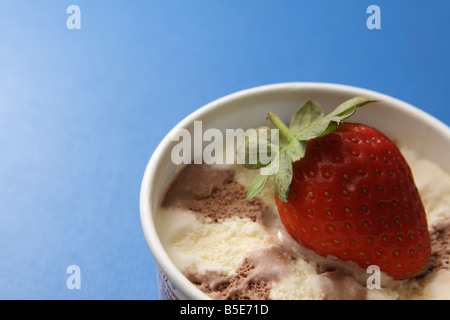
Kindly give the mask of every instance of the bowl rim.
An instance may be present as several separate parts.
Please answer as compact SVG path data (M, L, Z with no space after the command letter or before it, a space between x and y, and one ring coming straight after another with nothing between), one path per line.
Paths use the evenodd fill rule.
M198 300L211 298L190 282L174 264L169 257L162 244L157 233L155 222L153 218L150 197L153 191L153 183L155 175L153 173L160 164L162 160L161 154L169 147L172 142L170 138L175 132L181 128L185 128L196 119L207 113L211 113L234 100L238 100L250 96L257 95L263 92L284 90L289 89L307 89L324 90L332 94L333 92L340 93L344 92L356 96L369 96L392 104L403 111L415 113L420 118L429 123L450 140L450 128L441 121L422 110L408 103L388 95L371 90L354 86L341 84L322 82L284 82L282 83L268 84L238 91L219 98L199 108L188 115L171 129L162 140L156 148L150 158L145 169L141 185L139 201L141 226L148 246L158 267L164 272L176 288L177 288L189 299L194 299Z

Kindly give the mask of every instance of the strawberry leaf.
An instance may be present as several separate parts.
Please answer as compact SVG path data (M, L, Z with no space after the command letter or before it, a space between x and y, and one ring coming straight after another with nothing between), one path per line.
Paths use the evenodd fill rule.
M346 101L340 105L333 111L329 114L324 117L313 122L307 127L302 130L295 135L298 140L308 140L323 136L330 133L336 129L343 121L347 119L355 113L356 109L362 106L371 102L376 102L377 100L371 98L363 97L356 97Z
M244 156L244 162L243 166L249 169L259 169L268 165L270 163L261 162L260 153L264 150L265 154L268 158L272 158L271 152L273 148L278 149L271 145L271 132L269 127L260 127L256 129L256 136L246 137L245 139L245 143L239 147L237 152L239 156Z
M296 134L309 125L313 122L323 117L323 111L319 104L312 100L307 100L294 114L291 119L289 124L289 128L293 134Z
M246 199L247 202L254 197L260 194L266 185L271 176L275 175L279 169L279 150L277 150L275 155L272 161L268 166L261 168L261 174L256 177L252 182L249 188Z
M247 201L248 201L262 192L262 191L266 185L270 177L270 175L258 175L252 182L252 183L247 194L246 202Z
M275 193L279 200L284 201L282 202L287 202L290 194L292 185L293 171L292 162L288 154L285 150L281 150L279 157L279 165L278 172L274 176L274 183Z
M343 118L344 120L350 117L356 110L358 108L362 106L371 102L377 102L378 100L372 98L366 97L356 97L346 101L340 105L333 111L327 116L338 116Z
M300 141L296 139L293 139L287 146L283 147L283 149L287 154L292 163L297 161L304 157L306 150L306 142L304 141Z

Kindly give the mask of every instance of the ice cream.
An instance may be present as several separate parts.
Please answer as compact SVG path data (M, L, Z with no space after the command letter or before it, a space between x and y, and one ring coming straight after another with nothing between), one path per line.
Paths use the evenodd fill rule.
M280 222L271 186L266 187L258 197L246 202L247 187L257 173L253 170L247 170L237 165L188 165L182 169L170 186L161 204L157 222L158 232L163 245L171 259L187 278L213 299L450 299L450 176L437 165L416 153L412 148L400 147L412 169L415 180L427 212L427 218L432 240L432 253L429 269L425 274L404 281L395 280L382 273L381 288L368 289L367 284L368 272L352 262L342 262L332 256L322 257L303 247L291 238Z

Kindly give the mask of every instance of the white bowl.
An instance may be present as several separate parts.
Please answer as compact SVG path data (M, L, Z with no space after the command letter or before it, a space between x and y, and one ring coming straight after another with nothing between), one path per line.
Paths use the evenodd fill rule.
M170 137L181 128L188 129L193 135L193 122L200 119L203 123L203 129L216 128L225 133L226 129L245 129L264 125L265 117L268 110L274 111L286 123L294 111L307 99L313 99L322 106L326 114L344 101L356 96L365 96L372 97L381 101L360 108L351 119L352 122L361 122L375 127L393 139L416 149L421 154L438 164L446 171L450 173L450 128L430 115L411 105L386 95L365 89L342 85L322 83L282 83L253 88L225 96L202 107L188 116L172 129L155 150L146 168L141 186L140 201L140 217L145 238L158 267L159 295L161 299L210 299L185 277L170 259L160 241L155 224L155 218L160 201L169 183L177 171L177 166L171 162L171 151L176 142L171 141Z

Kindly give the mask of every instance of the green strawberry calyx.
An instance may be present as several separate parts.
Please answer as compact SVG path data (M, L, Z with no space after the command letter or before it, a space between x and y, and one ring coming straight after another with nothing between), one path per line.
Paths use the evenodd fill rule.
M278 149L272 156L272 161L266 165L270 174L260 174L253 180L248 191L246 200L248 201L259 194L264 188L269 180L270 176L273 176L274 188L275 193L278 199L283 202L288 202L291 191L293 174L293 163L303 158L306 151L306 141L326 135L332 132L347 119L353 115L359 107L363 106L369 103L379 101L372 98L366 97L354 97L344 102L337 107L329 114L325 115L320 105L314 101L309 99L293 114L288 126L274 113L269 111L267 115L268 124L272 123L275 128L279 130L280 142ZM251 166L243 164L250 169L257 169L264 166Z

